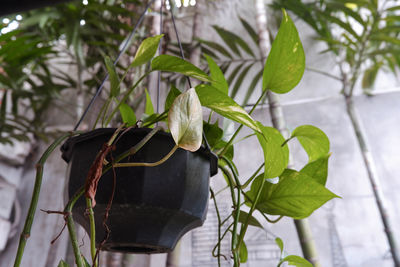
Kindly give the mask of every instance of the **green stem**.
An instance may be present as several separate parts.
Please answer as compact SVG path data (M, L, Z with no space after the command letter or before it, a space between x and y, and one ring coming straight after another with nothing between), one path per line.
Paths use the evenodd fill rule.
M115 167L137 167L141 166L148 167L154 167L160 165L170 158L179 147L176 145L175 145L166 156L165 156L160 160L156 162L150 163L137 162L131 163L116 163L112 165Z
M90 250L92 259L92 263L93 267L97 267L96 252L96 241L95 222L91 199L86 197L86 203L89 216L90 228Z
M236 137L241 130L243 126L243 124L241 124L235 132L222 151L222 152L219 153L219 157L225 156L223 155L228 151L229 147L233 142ZM260 96L256 102L253 106L249 113L249 115L251 115L260 102L268 91L269 90L264 90L264 91Z
M68 133L56 139L47 149L43 154L39 160L36 165L36 174L35 183L33 191L30 205L22 233L21 233L17 252L16 257L14 263L14 267L20 266L22 258L27 241L30 236L30 234L37 206L40 193L43 175L43 171L44 165L48 158L55 149L57 147L67 138L78 132L73 133Z
M151 71L148 71L150 72L146 72L143 76L142 75L139 79L125 94L121 101L118 104L113 110L108 118L106 122L106 125L108 125L113 117L114 117L115 113L117 112L119 108L122 103L125 103L129 96L139 84Z
M262 179L262 182L257 192L255 200L253 202L247 217L246 218L245 222L242 225L239 237L238 245L239 249L241 244L242 243L246 232L252 215L260 198L263 187L265 183L266 179Z
M222 224L221 223L221 219L217 203L215 196L215 195L212 189L210 187L210 191L211 197L213 200L213 201L215 207L218 223L218 235L217 252L217 258L218 266L220 267L221 265L221 261L220 257L221 253L221 247L220 243L221 237L221 228Z
M76 265L79 267L85 267L85 265L79 248L79 244L77 239L77 235L75 229L75 225L73 220L72 209L76 202L84 193L84 187L82 186L73 196L67 204L64 210L65 213L66 211L67 217L66 215L67 221L67 225L71 241L75 258Z

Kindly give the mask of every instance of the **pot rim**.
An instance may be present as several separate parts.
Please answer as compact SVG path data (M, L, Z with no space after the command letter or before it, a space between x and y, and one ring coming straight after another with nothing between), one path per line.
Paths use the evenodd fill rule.
M117 128L97 128L97 129L85 132L79 135L68 138L63 144L60 149L62 153L62 157L68 164L72 157L75 145L82 142L86 141L101 135L110 134L114 133ZM203 144L197 151L193 152L187 151L193 153L198 153L205 157L209 159L210 163L210 176L214 176L218 171L218 159L217 155L212 152L209 148L206 148ZM163 130L159 130L152 138L156 138L158 136L164 136L172 138L171 134ZM147 132L151 131L151 128L142 127L144 128L133 128L128 131L148 133Z

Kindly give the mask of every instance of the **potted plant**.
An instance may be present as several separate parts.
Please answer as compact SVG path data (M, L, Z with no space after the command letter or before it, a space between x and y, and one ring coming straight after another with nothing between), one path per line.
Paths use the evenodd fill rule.
M293 89L301 79L305 65L303 48L295 26L287 13L283 11L283 20L265 65L263 76L263 90L252 110L247 112L227 95L227 83L220 69L211 58L207 57L210 76L184 59L168 55L160 55L154 58L161 36L146 38L138 49L130 68L141 66L150 62L150 70L125 92L120 91L120 84L126 73L120 80L110 59L105 60L110 79L110 95L98 117L106 125L119 114L123 124L119 128L97 129L87 133L74 132L65 134L54 142L39 161L34 197L21 239L15 266L19 265L31 226L39 192L44 163L50 153L68 137L62 148L64 159L69 162L69 199L64 211L46 211L62 214L66 221L78 266L84 266L85 260L81 255L74 228L74 218L90 232L92 263L97 266L98 249L129 252L148 253L169 251L184 232L202 224L205 219L209 187L209 176L215 174L218 166L224 176L232 198L232 212L228 218L218 218L219 230L215 253L219 266L224 256L220 251L221 240L231 232L231 254L235 267L247 260L247 250L243 240L249 225L261 226L252 213L259 212L269 221L268 215L289 216L297 219L306 217L326 202L337 196L325 188L329 150L329 140L321 130L311 125L300 126L293 131L290 138L286 139L275 129L252 119L251 114L269 89L277 93L286 93ZM172 86L166 101L166 110L159 114L149 114L138 124L133 111L126 102L139 83L152 71L173 72L200 80L204 83L182 92ZM263 151L265 162L245 181L241 180L233 160L234 141L244 125L255 133L246 138L256 136ZM289 153L288 142L296 137L309 156L309 163L299 171L288 169ZM223 132L212 116L217 113L225 119L237 122L239 126L228 141L222 140ZM311 266L308 262L299 256L282 257L279 265L286 261L299 266ZM202 106L211 110L208 121L203 122ZM168 120L168 130L161 132L157 123ZM232 221L225 233L221 233L221 227L228 221ZM214 191L210 190L218 214L218 205ZM122 221L129 221L129 226L116 225ZM133 206L126 207L127 200L133 200ZM283 251L282 240L277 239L278 244ZM127 192L116 191L120 189L132 190ZM116 105L108 112L112 102ZM117 238L118 232L122 232L122 236ZM94 151L88 151L93 145Z

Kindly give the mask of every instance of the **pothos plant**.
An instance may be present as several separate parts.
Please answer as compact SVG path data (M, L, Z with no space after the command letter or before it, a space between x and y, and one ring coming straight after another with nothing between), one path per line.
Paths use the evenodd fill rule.
M151 167L162 164L168 164L168 160L178 148L194 152L205 142L218 157L218 167L223 175L231 194L232 206L231 214L226 218L221 219L214 191L210 188L210 194L215 206L218 219L218 241L212 254L217 258L219 267L224 259L231 257L235 267L247 261L247 250L244 239L249 226L262 226L253 215L258 212L271 223L270 215L286 216L298 219L305 218L329 200L338 196L325 188L329 155L329 139L319 128L309 125L298 126L287 140L275 129L253 119L251 115L268 90L281 94L286 93L293 89L301 79L305 66L305 58L302 44L295 26L285 10L281 25L265 64L263 75L263 89L255 105L248 113L228 95L228 86L223 74L211 57L207 57L210 75L183 59L169 55L155 56L162 35L145 39L139 47L130 68L134 68L150 63L150 70L129 88L123 90L119 87L127 72L120 78L110 60L106 58L105 62L110 78L109 97L100 113L97 122L102 121L106 127L115 116L121 118L122 123L105 145L101 147L87 175L86 182L68 202L64 211L54 212L64 215L74 250L76 264L80 266L91 265L82 257L76 237L72 215L72 208L80 197L85 196L91 229L91 253L93 266L98 266L98 254L101 244L96 247L95 239L93 235L95 225L93 208L95 204L97 185L103 174L112 168L147 166ZM171 151L161 160L151 164L134 162L122 163L117 161L136 152L144 146L128 149L129 153L112 158L108 156L119 135L127 127L152 127L160 121L167 121L168 129L175 144ZM147 114L139 125L133 109L128 105L129 97L142 80L154 71L173 72L197 79L203 83L184 91L171 87L165 103L165 111L159 114L154 112L148 96L145 110ZM249 127L254 133L241 141L255 137L263 151L264 162L247 180L240 177L233 158L234 142L243 127ZM55 141L44 154L37 164L36 184L30 209L20 241L15 266L19 266L27 239L29 235L39 194L44 162L52 151L67 138L81 133L75 132L66 134ZM289 155L288 142L296 138L309 156L309 162L300 170L288 169ZM215 112L226 119L238 123L238 127L228 141L223 140L224 131L214 120ZM299 256L281 256L278 266L285 262L298 266L312 266L309 262ZM221 241L229 236L231 245L230 255L221 255ZM208 121L203 121L203 108L210 110ZM283 253L283 242L277 238L277 243ZM59 266L68 266L62 260ZM279 182L272 178L279 177ZM227 230L222 233L222 226Z

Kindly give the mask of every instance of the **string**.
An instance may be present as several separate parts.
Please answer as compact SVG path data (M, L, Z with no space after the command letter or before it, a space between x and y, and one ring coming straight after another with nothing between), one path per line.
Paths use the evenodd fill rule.
M183 50L182 46L178 33L175 21L175 18L173 12L174 6L173 1L170 1L170 7L171 5L170 11L173 25L177 40L180 52L180 55L182 59L185 59ZM192 85L189 77L187 76L186 76L189 87L190 88L192 88Z
M136 23L130 34L126 40L118 55L113 64L114 64L115 67L122 55L123 54L124 54L128 47L137 29L143 20L146 13L149 8L153 3L156 0L150 0L146 6L139 19ZM98 88L95 94L90 101L74 128L75 132L87 114L89 110L97 98L100 94L105 84L109 77L109 74L107 74Z
M156 110L158 114L159 112L159 102L160 94L161 76L161 71L158 71L157 90L157 97ZM159 10L160 18L160 23L159 28L160 26L159 33L162 34L163 32L163 13L162 15L163 9L163 1L161 0L160 11ZM161 39L159 44L158 51L158 55L161 55L162 43L162 39ZM157 125L158 127L158 123L157 121Z
M181 58L185 60L184 54L182 46L177 29L173 12L173 8L174 8L172 1L170 1L170 11L173 25L177 40L180 52ZM211 152L211 149L208 142L205 134L203 129L203 133L202 134L205 146L208 151ZM189 77L187 76L186 76L189 87L190 88L192 88L192 85Z

